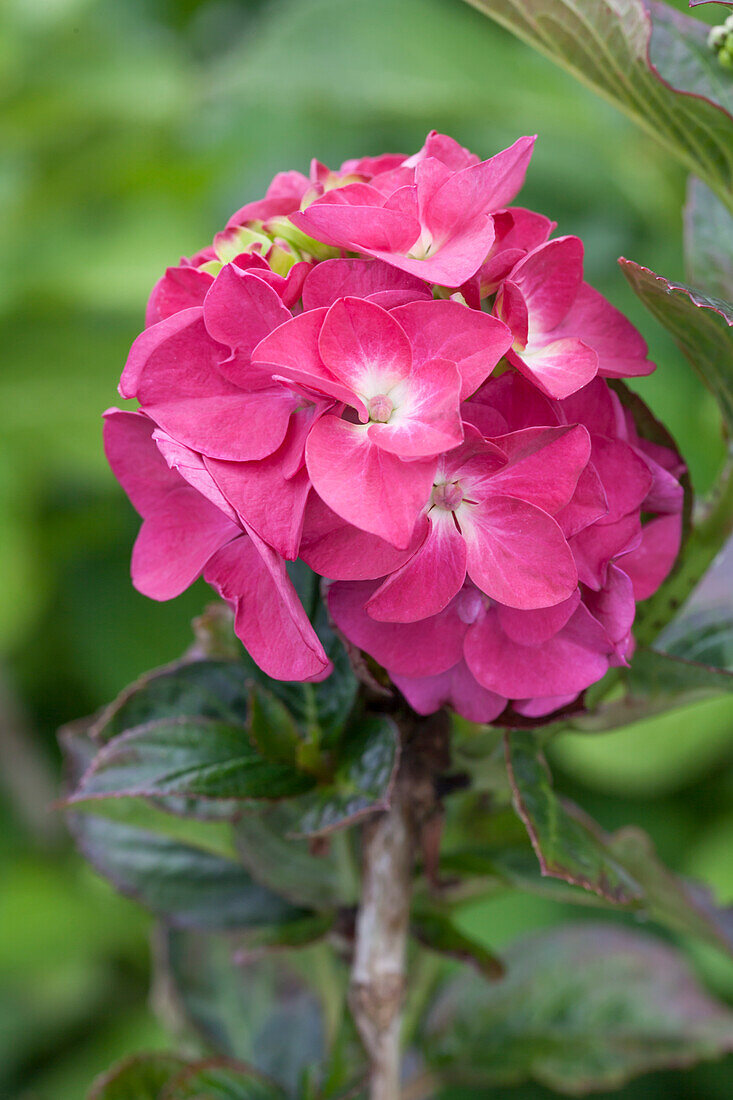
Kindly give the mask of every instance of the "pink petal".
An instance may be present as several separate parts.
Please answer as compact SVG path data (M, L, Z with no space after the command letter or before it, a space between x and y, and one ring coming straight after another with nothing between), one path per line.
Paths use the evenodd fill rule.
M567 706L576 700L578 696L577 691L567 695L548 697L539 697L534 699L513 701L513 708L518 714L530 718L544 717L558 710Z
M313 426L306 445L306 462L313 485L320 496L342 519L401 548L409 545L418 516L430 495L437 463L435 459L421 459L405 462L370 442L365 425L354 425L328 413Z
M154 512L145 519L133 548L131 569L133 584L143 594L155 600L165 600L178 596L196 580L210 559L222 546L240 533L240 529L207 499L181 481L181 487L170 492Z
M597 592L605 584L609 563L622 554L627 554L638 546L641 539L641 526L638 513L633 513L609 525L595 523L570 538L569 543L577 566L579 581Z
M607 572L606 583L598 593L588 589L584 596L584 604L603 627L610 641L614 646L618 646L629 635L635 616L635 598L632 583L628 575L615 565L610 565Z
M330 672L331 666L288 577L282 559L253 534L250 538L242 537L231 542L216 554L206 566L205 578L235 610L235 631L249 653L267 675L280 680L320 680Z
M587 385L566 398L561 403L562 411L568 423L583 423L592 434L607 436L613 438L623 434L624 423L619 417L619 410L613 394L608 385L600 378L596 378Z
M228 221L227 227L239 226L251 221L266 219L275 216L282 216L298 210L302 197L311 185L309 179L298 171L288 171L279 173L275 176L267 190L265 198L248 204L238 210Z
M453 362L435 360L418 365L398 390L405 393L388 423L371 423L367 430L368 438L382 449L408 459L427 457L454 448L463 442L464 435L459 408L460 377Z
M450 360L456 364L462 380L461 400L466 400L489 375L511 344L511 333L501 321L482 312L468 309L458 302L448 300L411 303L393 310L392 316L398 321L409 337L415 363L436 359Z
M310 483L306 470L302 469L290 478L286 478L284 471L290 458L291 444L287 438L275 454L257 462L235 463L207 459L207 466L221 490L242 520L253 528L282 557L293 561L298 555L304 514Z
M581 603L565 627L551 639L537 646L523 645L508 638L501 629L497 613L493 610L469 628L464 647L468 667L479 682L489 690L509 698L528 699L536 697L574 694L600 679L608 668L609 645L603 630Z
M577 589L568 599L552 607L523 611L497 604L497 611L501 628L511 640L522 644L535 646L548 641L564 627L574 613L580 602L580 593Z
M509 328L512 334L512 343L518 350L526 347L529 337L529 314L528 305L520 288L509 278L502 283L498 291L494 307L495 315L503 321Z
M327 244L369 252L381 250L390 252L406 252L420 235L420 226L416 217L407 215L401 210L383 208L384 198L379 192L365 184L354 184L330 191L310 205L306 210L291 216L291 221L304 232Z
M520 290L528 306L531 332L535 334L550 333L567 315L580 290L583 276L583 245L578 237L567 236L554 239L529 252L513 271L511 277L512 281Z
M426 281L444 286L457 288L475 273L493 243L493 226L490 216L480 215L450 234L443 243L436 243L435 250L426 259L414 258L405 254L418 243L418 238L401 250L366 249L370 254Z
M304 528L299 555L310 568L322 576L336 580L361 580L382 577L400 568L414 552L415 547L425 537L425 528L419 520L410 547L400 551L384 540L346 523L321 500L316 493L310 493L306 507Z
M364 298L378 293L393 292L409 293L412 298L431 296L422 281L381 261L372 259L330 259L317 264L310 269L303 288L303 308L307 310L331 306L338 298L349 296Z
M572 500L555 514L555 518L568 539L591 525L608 513L608 503L603 486L591 461L581 473Z
M582 284L573 305L554 335L561 336L578 336L596 351L599 361L599 375L616 378L648 375L654 371L656 365L647 359L648 347L642 336L626 317L614 307L597 291L587 284Z
M200 308L183 311L148 329L134 343L120 388L125 396L137 396L142 406L163 430L182 443L208 456L236 461L258 459L276 450L284 437L289 417L295 403L291 392L274 384L270 390L246 393L222 377L217 367L224 349L207 334Z
M190 485L209 500L236 524L237 520L236 513L216 484L201 455L189 448L179 443L160 429L155 429L152 437L160 453L171 470L176 472Z
M138 512L143 517L150 515L162 504L169 493L181 487L182 483L180 476L166 465L153 440L154 422L140 412L110 408L104 414L103 438L106 456L112 470Z
M152 291L147 305L145 322L148 327L185 309L202 305L207 292L213 281L213 276L192 266L168 267L163 277L157 282Z
M602 524L614 523L625 516L638 511L652 486L653 479L647 463L627 444L617 439L610 439L600 436L593 436L592 457L593 464L601 479L608 502L609 512L598 522Z
M338 401L353 405L366 418L366 408L349 387L334 377L321 360L318 348L318 341L327 309L321 308L299 314L264 338L252 352L252 363L263 369L267 366L274 375L290 380L313 392L331 397Z
M637 601L645 599L653 594L670 573L680 548L682 524L681 515L664 515L651 520L642 527L641 541L639 546L623 556L620 562L620 567L630 578L633 585L634 597Z
M349 642L369 654L392 674L416 677L435 675L449 669L461 659L463 642L467 628L455 612L451 605L439 614L415 623L382 623L372 619L363 607L374 590L374 582L337 582L330 587L327 599L330 612L337 627Z
M428 157L433 157L451 169L455 171L479 162L479 158L449 136L441 134L434 130L427 135L424 145L416 154L405 160L405 164L409 166L415 166Z
M466 545L450 514L445 513L430 522L426 539L406 564L386 578L367 603L366 610L371 617L381 621L398 622L413 622L441 612L463 586L466 574Z
M508 371L497 377L491 377L472 398L472 403L478 402L487 404L503 417L508 426L508 430L512 431L527 427L555 425L560 423L556 405L540 393L537 388L520 375L512 371Z
M459 714L470 722L489 723L496 719L506 707L507 699L488 691L479 684L470 672L463 660L446 672L429 677L415 678L393 675L393 682L405 697L413 710L422 715L432 714L445 705L450 706Z
M286 309L276 291L265 282L254 274L242 273L232 264L226 264L219 273L209 291L204 302L204 320L209 334L220 343L239 350L248 358L257 344L271 331L291 318L290 312ZM239 379L232 379L240 384Z
M424 223L436 237L452 231L456 225L466 220L466 211L488 213L505 207L516 195L523 185L535 141L535 137L522 137L510 147L488 160L465 168L452 174L432 197L425 211Z
M542 428L527 428L492 440L508 455L509 462L492 477L492 490L504 494L514 496L533 504L552 515L569 503L575 491L580 475L589 461L591 449L590 435L583 426Z
M561 339L552 341L542 346L529 346L520 354L510 350L507 357L511 363L549 397L560 399L568 396L589 383L597 373L598 361L596 353L579 339Z
M489 596L508 606L525 609L551 606L569 598L578 583L578 576L571 551L557 523L548 515L534 506L507 496L491 495L474 506L462 506L459 520L467 545L468 556L467 563L468 574L477 586ZM471 508L466 522L463 517L464 508Z
M412 365L412 353L407 335L391 314L372 303L353 297L338 299L327 312L320 332L318 344L322 361L332 375L358 394L368 397L386 393L397 383L409 375Z

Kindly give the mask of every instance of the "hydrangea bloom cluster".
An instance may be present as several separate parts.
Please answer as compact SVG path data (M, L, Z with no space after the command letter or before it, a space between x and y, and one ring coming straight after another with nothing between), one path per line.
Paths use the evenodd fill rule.
M448 704L472 721L493 721L507 708L534 718L566 704L631 653L635 602L651 595L671 568L680 543L682 463L673 451L639 438L632 419L606 380L650 374L646 343L630 323L583 279L583 245L576 236L552 237L552 221L512 204L522 185L534 145L528 136L483 163L450 138L432 132L418 154L349 160L335 172L315 161L308 177L292 171L276 176L263 199L241 208L208 249L168 270L151 293L145 331L134 341L119 391L140 404L138 411L108 410L105 448L112 468L144 520L132 557L135 587L154 599L169 599L202 575L235 610L235 630L252 657L274 678L315 681L329 675L329 661L288 576L286 564L299 558L328 581L329 612L342 635L377 661L420 714Z

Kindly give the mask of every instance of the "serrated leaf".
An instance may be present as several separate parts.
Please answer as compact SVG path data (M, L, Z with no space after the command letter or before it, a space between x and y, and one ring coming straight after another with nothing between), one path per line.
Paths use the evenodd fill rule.
M252 680L247 666L241 661L204 659L180 661L148 673L124 690L116 700L101 712L91 728L92 737L104 741L110 740L115 736L133 728L164 718L201 717L242 724L246 721Z
M733 930L726 911L716 911L697 886L686 882L669 871L657 858L650 838L641 829L627 828L609 836L577 807L560 800L553 790L551 778L538 741L532 734L515 732L507 737L507 760L516 809L526 826L543 874L591 891L611 906L640 912L675 932L695 935L733 956Z
M502 962L482 944L471 936L463 932L455 923L450 912L441 909L437 906L428 904L423 901L415 905L411 918L411 933L425 947L440 954L447 955L474 966L486 978L493 980L502 976L504 972Z
M674 283L642 266L622 258L619 263L631 287L650 311L668 331L717 400L729 432L733 436L733 304L711 297L682 283Z
M327 850L314 854L307 839L292 836L299 823L298 806L289 800L270 806L262 806L242 816L235 826L234 833L235 842L242 861L256 879L295 903L321 909L354 904L359 896L359 876L356 858L350 849L350 836L331 836Z
M569 1095L616 1088L638 1074L657 1069L683 1067L733 1050L733 1013L707 995L676 950L646 935L614 926L583 924L556 929L517 941L505 952L506 978L489 984L467 971L449 981L428 1015L422 1038L423 1053L443 1084L489 1086L532 1080Z
M135 1055L120 1062L95 1080L87 1096L87 1100L149 1100L159 1100L161 1091L165 1084L186 1065L185 1060L172 1054L161 1053Z
M733 301L733 214L707 186L694 177L690 177L685 212L685 256L687 277L691 285L699 287L714 297L727 301Z
M193 1064L176 1075L162 1091L159 1100L287 1100L287 1093L273 1081L268 1080L251 1067L244 1064L222 1059L210 1059Z
M255 960L237 963L239 937L207 935L161 927L158 934L155 953L156 987L181 1025L199 1036L214 1054L241 1059L296 1093L301 1075L308 1067L321 1066L335 1043L338 1030L347 1025L345 1007L347 974L331 957L328 948L314 946L303 950L269 954ZM318 994L310 988L310 980L317 977ZM332 1009L327 1007L328 998L334 999Z
M319 786L291 803L297 810L293 831L294 835L313 836L348 826L367 815L387 808L393 779L396 770L399 747L399 732L393 720L384 715L369 715L352 724L344 735L335 772L330 782Z
M624 691L622 697L601 705L588 713L570 718L567 723L572 729L595 732L615 729L670 710L688 705L697 701L733 691L733 672L652 649L641 648L634 653L630 668L619 671L619 679Z
M514 792L515 807L526 826L543 874L558 878L592 891L612 903L631 905L641 900L642 890L623 867L603 846L585 823L568 813L555 794L549 770L535 735L517 731L507 736L507 765Z
M251 741L246 728L207 718L181 717L150 722L121 734L106 743L97 755L69 800L69 804L108 797L134 796L153 797L171 796L233 800L281 798L301 793L316 781L290 765L274 763L262 758Z
M711 53L707 59L696 56L706 29L697 21L678 15L674 31L670 27L671 12L662 5L653 5L655 32L652 36L652 20L641 0L468 0L473 5L571 72L574 76L623 111L660 142L690 170L705 180L729 205L733 206L733 117L713 100L721 92L719 67ZM691 57L680 49L679 36L690 40Z

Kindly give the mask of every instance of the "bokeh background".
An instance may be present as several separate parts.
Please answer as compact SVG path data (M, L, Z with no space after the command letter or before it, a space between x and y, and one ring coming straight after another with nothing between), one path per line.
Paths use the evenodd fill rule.
M386 150L413 152L433 126L448 132L486 157L527 132L540 135L523 200L585 240L588 278L643 327L660 369L637 387L679 440L699 492L709 487L724 453L714 405L665 334L634 300L614 262L623 254L675 279L684 275L681 245L682 170L631 123L459 0L4 0L0 7L0 224L1 432L0 449L0 1096L21 1100L79 1100L94 1075L131 1049L165 1047L167 1039L147 1006L149 918L98 880L73 852L52 803L60 780L55 728L100 706L140 672L177 656L189 643L189 621L207 599L201 584L172 604L156 605L133 592L127 566L137 519L104 465L99 414L116 399L116 383L130 343L141 326L146 293L165 266L207 244L234 208L261 194L274 171ZM646 827L671 866L709 880L723 902L733 902L733 712L729 702L713 700L613 735L563 738L554 754L559 783L610 828L632 821ZM519 932L566 918L561 905L512 894L465 913L466 924L497 949ZM733 1076L731 1062L674 1075L653 1075L617 1094L627 1098L730 1098ZM733 965L696 945L686 945L691 960L715 992L733 1001ZM495 1094L523 1100L550 1095L537 1086ZM711 4L700 16L712 22L722 9Z

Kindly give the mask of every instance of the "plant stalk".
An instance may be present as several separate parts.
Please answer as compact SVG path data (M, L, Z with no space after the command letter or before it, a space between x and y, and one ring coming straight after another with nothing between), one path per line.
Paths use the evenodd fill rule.
M414 859L424 826L437 807L433 777L446 765L449 729L447 717L443 714L419 722L409 721L403 729L403 755L388 810L368 821L363 830L362 855L363 866L361 899L355 927L355 941L349 995L350 1008L369 1059L370 1100L401 1100L401 1044L402 1009L406 988L406 950L410 919Z

